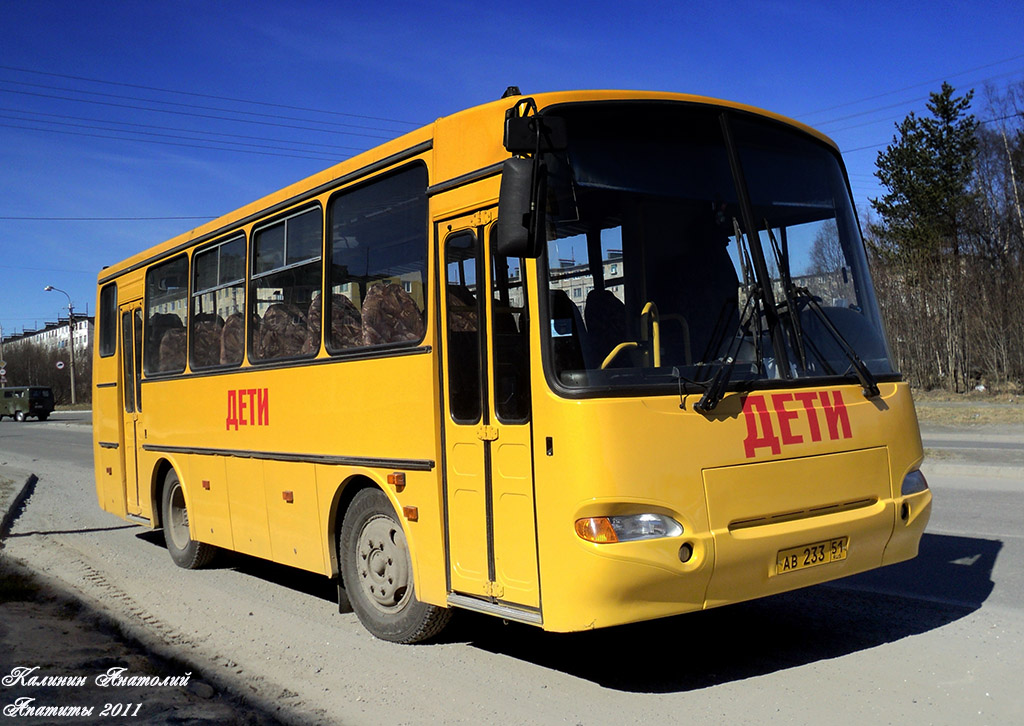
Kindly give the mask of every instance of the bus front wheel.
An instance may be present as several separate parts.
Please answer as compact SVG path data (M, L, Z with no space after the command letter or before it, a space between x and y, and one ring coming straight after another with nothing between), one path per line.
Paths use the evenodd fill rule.
M216 551L214 546L191 539L189 528L189 514L186 507L183 489L178 476L172 468L166 476L163 491L161 513L165 542L172 559L178 566L188 569L199 569L211 561Z
M378 489L369 488L361 491L354 498L344 518L339 539L339 561L346 593L361 623L376 637L392 642L413 643L428 639L441 631L450 619L450 610L420 602L415 595L411 562L403 530L386 495Z

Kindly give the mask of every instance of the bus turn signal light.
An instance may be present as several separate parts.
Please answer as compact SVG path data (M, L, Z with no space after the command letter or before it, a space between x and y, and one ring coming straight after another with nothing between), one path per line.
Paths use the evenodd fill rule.
M608 517L591 517L577 520L575 524L576 533L584 540L597 543L608 543L619 542L618 537L613 528Z

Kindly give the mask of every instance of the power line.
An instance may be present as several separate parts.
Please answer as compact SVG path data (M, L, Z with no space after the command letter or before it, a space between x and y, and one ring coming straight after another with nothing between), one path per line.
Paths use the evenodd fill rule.
M926 82L831 107L820 111L832 110L849 106L868 100L872 100L892 95L947 79L964 75L986 68L1024 58L1024 54L949 75L944 78ZM815 123L817 127L898 107L905 106L931 98L927 97L920 97L896 104L888 104L863 111ZM887 115L885 118L873 120L829 130L828 134L832 135L853 129L898 120L898 116ZM889 141L841 150L844 155L863 151L879 149L888 145ZM975 83L985 83L995 79L1018 74L1022 71L1018 69L994 75L981 79ZM1014 117L1016 113L1011 115L979 121L979 125Z
M88 99L80 99L63 96L26 91L20 91L9 89L0 89L0 93L15 94L43 98L113 107L198 118L203 118L226 121L237 123L244 123L325 133L333 133L386 140L390 140L394 137L357 132L335 130L318 128L250 119L242 119L191 112L177 111L170 109L161 109ZM314 121L312 123L324 123Z
M875 124L896 121L901 119L897 116L888 116L884 118L843 127L829 132L831 134L836 134L845 131ZM1007 116L979 121L980 124L988 123L999 120L1003 120L1020 115L1015 113Z
M192 144L32 127L0 124L9 128L137 142L334 162L337 158L258 151L251 149L279 148L231 141L225 141L88 126L38 119L39 123L87 128L115 133L135 134L253 147L248 149L226 147L209 144ZM276 108L401 124L418 125L414 122L222 96L27 69L0 64L0 69L113 86ZM381 139L392 138L368 134L206 114L140 106L0 88L0 92L144 111L325 133L335 133ZM381 128L290 117L115 94L0 79L4 83L104 97L270 118L279 118L316 124L385 131ZM13 110L17 113L169 131L314 147L362 151L358 148L298 141L286 141L250 135L183 129L158 125L113 121L31 111ZM846 107L885 97L1024 58L1022 54L928 81L802 114L806 116ZM0 220L15 221L121 221L208 220L209 216L130 217L26 217L0 216ZM914 103L925 97L919 97L901 103L889 104L819 122L818 127ZM887 142L843 150L846 154L885 147ZM832 133L891 120L886 118L836 129ZM1010 71L981 79L980 83L1020 72ZM0 115L0 117L27 122L34 120ZM981 121L987 123L1016 116L1012 115ZM299 148L286 151L305 151Z
M339 157L330 157L306 155L215 146L214 145L192 144L180 142L162 141L154 139L139 139L122 136L109 135L56 129L49 129L27 126L21 126L5 123L0 123L0 127L12 128L31 131L97 138L180 147L210 150L228 151L266 156L284 157L327 162L332 164L341 161Z
M414 126L420 126L422 123L381 117L355 114L324 109L296 106L200 93L143 85L41 71L13 66L0 65L0 69L66 79L90 82L107 85L176 94L188 96L256 105L260 106L318 113Z
M930 94L926 97L919 97L902 102L878 107L861 112L820 122L814 125L819 127L845 120L867 115L880 111L906 106L930 99ZM887 115L882 118L829 130L829 135L852 129L897 120L898 116ZM995 79L1017 74L1022 72L1022 69L1016 70L982 79L977 83L984 83Z
M917 97L895 103L877 107L863 111L815 123L816 127L824 126L829 124L860 117L881 111L896 108L905 107L911 104L924 100L924 97ZM881 120L890 120L887 118Z
M395 132L391 129L387 129L376 126L367 126L355 124L320 120L240 110L215 106L207 106L190 103L183 103L143 97L83 90L72 88L0 79L1 83L34 88L110 98L194 109L199 109L268 118L281 119L364 130Z
M210 142L214 140L197 137L172 134L166 134L149 131L139 131L111 128L86 124L81 124L41 119L27 119L0 113L0 118L6 118L12 120L31 123L31 122L113 132L120 134L134 134L184 140ZM247 142L220 140L217 143L256 148L261 149L278 149L303 152L310 150L302 149L288 149L280 146L284 144L292 144L297 142L285 141L278 141L275 145L259 144ZM344 149L350 151L360 151L364 150L357 147L333 146L329 148ZM124 140L134 140L141 141L144 139L135 139L129 136L123 136ZM202 133L185 130L186 133ZM36 127L32 127L38 130L49 130Z
M145 217L139 216L119 217L115 216L101 217L92 217L70 216L66 217L50 216L0 216L0 220L5 221L155 221L178 220L211 220L220 215L210 215L206 216L163 216ZM9 269L31 269L42 270L46 268L18 268L12 267ZM0 268L7 268L11 266L1 265ZM64 270L64 272L80 272L78 271Z
M1003 120L1007 120L1011 118L1017 118L1022 114L1016 113L1012 113L1006 115L980 120L977 122L979 126ZM865 150L881 148L892 143L887 141L879 144L869 145L846 150L842 150L842 154L846 154Z
M178 127L118 121L88 117L31 111L0 106L0 111L74 121L82 121L138 128L153 129L167 131L176 131L186 133L261 141L265 141L329 149L338 149L350 151L364 151L366 148L290 140L283 140L270 137L257 136L242 134L189 129ZM52 124L44 119L37 119Z
M846 107L900 93L936 83L987 68L1022 59L1024 54L1023 54L986 64L931 80L894 90L821 109L800 114L796 117L806 117L833 110Z
M70 274L88 274L92 275L96 273L96 270L75 270L55 268L17 266L0 264L0 269L5 269L27 271L50 272ZM0 217L0 219L9 219L4 217Z

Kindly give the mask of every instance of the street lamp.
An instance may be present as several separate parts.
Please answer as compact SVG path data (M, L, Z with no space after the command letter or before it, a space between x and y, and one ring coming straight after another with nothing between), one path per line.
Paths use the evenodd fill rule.
M69 322L69 342L71 391L71 404L75 405L76 401L75 388L74 349L74 324L73 305L69 293L49 285L44 288L44 291L55 291L63 293L68 298Z

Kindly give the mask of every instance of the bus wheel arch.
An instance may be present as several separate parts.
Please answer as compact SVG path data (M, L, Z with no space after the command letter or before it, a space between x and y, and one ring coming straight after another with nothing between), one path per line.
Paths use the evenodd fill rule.
M340 524L337 546L338 565L348 598L361 623L376 637L393 642L414 643L431 638L442 630L452 615L449 609L422 602L416 598L411 559L402 524L388 495L377 486L361 486L354 492L344 511L337 514Z
M377 482L362 474L356 474L344 480L336 490L329 515L328 526L331 573L341 579L340 561L338 557L342 524L353 499L362 490L368 488L380 488Z
M158 492L159 509L154 508L154 512L159 511L160 521L164 534L165 543L172 560L180 567L187 569L199 569L209 564L217 552L217 547L191 539L189 528L189 516L186 504L185 489L181 478L173 466L163 461L156 471L163 474L157 478L161 483Z
M169 460L162 458L153 467L150 484L150 501L152 517L151 521L154 528L159 528L163 526L163 518L162 505L164 488L167 478L169 472L175 469Z

